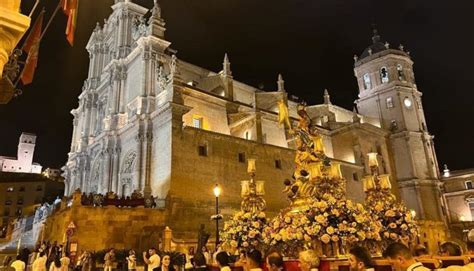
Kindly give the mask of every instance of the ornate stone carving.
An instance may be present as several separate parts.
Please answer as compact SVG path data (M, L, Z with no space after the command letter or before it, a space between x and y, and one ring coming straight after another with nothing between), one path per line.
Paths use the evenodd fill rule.
M176 55L173 54L171 58L171 61L169 65L170 67L170 78L172 78L175 74L177 71L177 59Z
M132 32L132 38L135 42L136 41L140 38L145 36L147 32L147 26L146 21L144 17L134 17L133 21Z
M132 173L135 163L137 155L137 153L135 152L130 152L126 157L123 163L121 169L122 167L121 173Z
M138 142L143 142L144 140L144 136L143 132L139 132L135 137L135 140Z
M158 87L160 91L164 90L166 86L167 78L166 76L162 65L159 65L159 68L157 70L158 75L157 78L158 83Z

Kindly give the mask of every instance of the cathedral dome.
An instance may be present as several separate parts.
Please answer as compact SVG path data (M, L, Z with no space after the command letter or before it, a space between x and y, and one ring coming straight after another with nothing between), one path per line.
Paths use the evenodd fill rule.
M376 29L373 30L374 36L373 34L372 41L373 43L364 50L360 57L360 58L364 58L376 53L383 51L388 49L386 45L380 41L380 35L378 35L378 33Z

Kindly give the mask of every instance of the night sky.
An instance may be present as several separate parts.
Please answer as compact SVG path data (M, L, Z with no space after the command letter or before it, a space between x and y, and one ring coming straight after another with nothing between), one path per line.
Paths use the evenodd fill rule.
M401 43L411 52L418 88L423 94L423 103L429 131L434 135L439 165L448 164L451 170L474 167L471 156L474 152L473 134L474 96L474 1L408 0L387 1L381 0L190 0L159 0L167 27L166 38L178 52L178 58L214 71L220 71L224 53L228 52L234 79L256 86L263 84L265 90L275 90L277 74L282 72L288 93L298 96L311 104L323 102L323 89L328 87L333 104L351 109L358 93L353 70L353 54L360 54L371 42L371 25L376 23L383 41L388 41L395 49ZM69 150L72 131L72 117L70 110L77 107L77 99L87 75L89 58L85 46L97 21L102 22L110 13L113 0L80 0L79 16L75 47L68 46L64 33L67 18L61 13L56 17L41 44L38 69L33 84L23 88L24 94L5 105L0 105L0 155L16 156L18 138L22 131L36 133L38 137L34 160L46 167L58 168L65 164ZM46 5L46 19L50 17L58 0L42 0ZM133 1L151 8L153 0L135 0ZM28 14L33 1L24 1L23 12Z

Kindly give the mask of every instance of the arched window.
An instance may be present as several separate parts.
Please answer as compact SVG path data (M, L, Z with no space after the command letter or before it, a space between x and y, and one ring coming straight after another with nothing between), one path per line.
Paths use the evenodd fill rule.
M364 89L365 90L370 89L371 87L371 82L370 77L368 73L367 73L363 75Z
M389 77L388 70L386 67L382 67L380 70L380 74L381 82L383 83L387 83L389 81Z
M401 64L397 64L398 79L401 81L405 81L405 78L402 65Z

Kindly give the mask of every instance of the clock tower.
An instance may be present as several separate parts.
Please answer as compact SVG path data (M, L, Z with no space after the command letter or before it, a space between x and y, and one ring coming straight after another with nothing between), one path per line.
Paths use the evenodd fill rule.
M392 49L387 42L383 43L375 29L372 39L372 44L366 48L360 57L355 56L354 72L358 82L359 90L359 98L356 102L359 113L379 120L381 128L390 131L389 140L389 149L392 153L393 179L398 185L401 200L411 209L415 211L418 219L429 221L443 221L443 213L442 209L438 166L433 141L433 136L429 134L427 127L422 104L422 94L416 86L413 68L413 62L409 54L401 45L396 49Z

